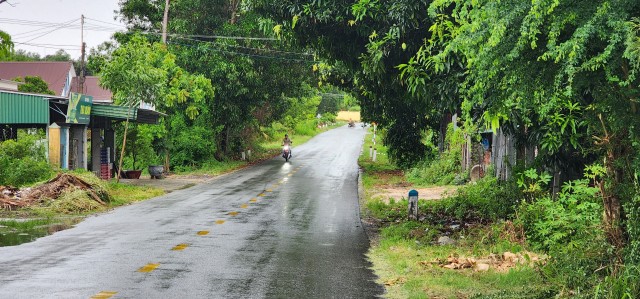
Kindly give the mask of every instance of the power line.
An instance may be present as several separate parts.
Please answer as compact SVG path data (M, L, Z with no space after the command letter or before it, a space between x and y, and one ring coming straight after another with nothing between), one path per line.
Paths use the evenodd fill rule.
M113 23L102 21L95 19L87 17L85 17L86 20L90 20L95 21L97 22L106 24L119 27L121 26L123 27L127 27L125 26L126 25Z
M27 42L27 43L44 36L49 34L53 32L63 28L65 26L69 24L78 20L79 19L75 19L75 20L70 21L54 29L36 37L31 39L25 42Z
M274 53L281 54L286 54L306 56L313 56L313 54L297 52L292 52L276 50L264 48L258 48L248 47L237 45L226 44L220 43L214 43L211 41L204 41L191 38L183 37L177 37L178 39L182 39L192 41L210 44L212 45L219 46L229 47L243 49L257 51L261 51Z
M38 44L28 43L18 42L14 42L15 44L19 44L31 46L44 46L61 47L73 47L80 48L80 46L72 45L66 45L48 44Z
M296 59L288 58L272 56L268 56L252 54L236 52L221 50L222 49L208 48L205 50L210 50L216 52L217 52L234 55L253 57L256 58L273 59L285 61L301 62L306 63L314 63L317 62L312 60ZM198 47L197 45L183 44L170 41L167 43L171 44L190 47Z
M172 34L168 34L169 37L189 37L193 38L214 39L224 39L245 40L252 40L273 41L277 41L277 39L273 38L252 37L232 36L228 36L206 35L188 35Z

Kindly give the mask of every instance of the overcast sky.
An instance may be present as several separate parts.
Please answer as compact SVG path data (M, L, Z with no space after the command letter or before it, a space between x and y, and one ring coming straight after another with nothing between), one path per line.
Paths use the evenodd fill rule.
M42 56L55 53L58 49L63 48L74 58L78 58L80 54L81 35L80 24L80 18L83 13L85 18L84 40L87 45L87 51L105 41L109 40L113 32L126 29L123 24L114 20L114 10L118 10L118 0L9 0L0 5L0 30L7 32L11 35L16 49L22 49L40 54Z

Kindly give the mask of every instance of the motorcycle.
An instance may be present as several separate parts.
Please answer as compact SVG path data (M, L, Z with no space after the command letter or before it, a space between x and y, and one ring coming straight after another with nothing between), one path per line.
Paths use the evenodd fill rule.
M283 150L282 157L286 159L285 160L287 163L288 161L291 157L291 150L289 145L284 145Z
M348 123L348 127L355 127L355 122L351 121Z

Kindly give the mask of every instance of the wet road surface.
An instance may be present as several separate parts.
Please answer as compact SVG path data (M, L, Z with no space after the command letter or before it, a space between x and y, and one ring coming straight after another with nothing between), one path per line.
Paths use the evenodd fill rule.
M305 144L292 148L293 158L289 163L277 158L187 189L88 218L74 228L56 233L27 244L0 248L0 298L332 298L370 298L380 296L384 289L374 282L375 278L364 255L368 247L368 240L360 221L357 194L358 158L365 130L345 126L319 135Z

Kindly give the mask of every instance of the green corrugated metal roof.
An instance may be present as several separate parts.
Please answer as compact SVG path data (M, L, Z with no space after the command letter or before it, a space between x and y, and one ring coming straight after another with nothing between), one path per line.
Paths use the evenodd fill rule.
M135 120L137 117L137 108L130 108L121 106L109 105L94 104L91 111L91 116L99 116L108 117L116 119L126 120L128 117L130 121L131 120Z
M5 92L0 92L0 124L49 124L49 102L48 97L39 95Z

